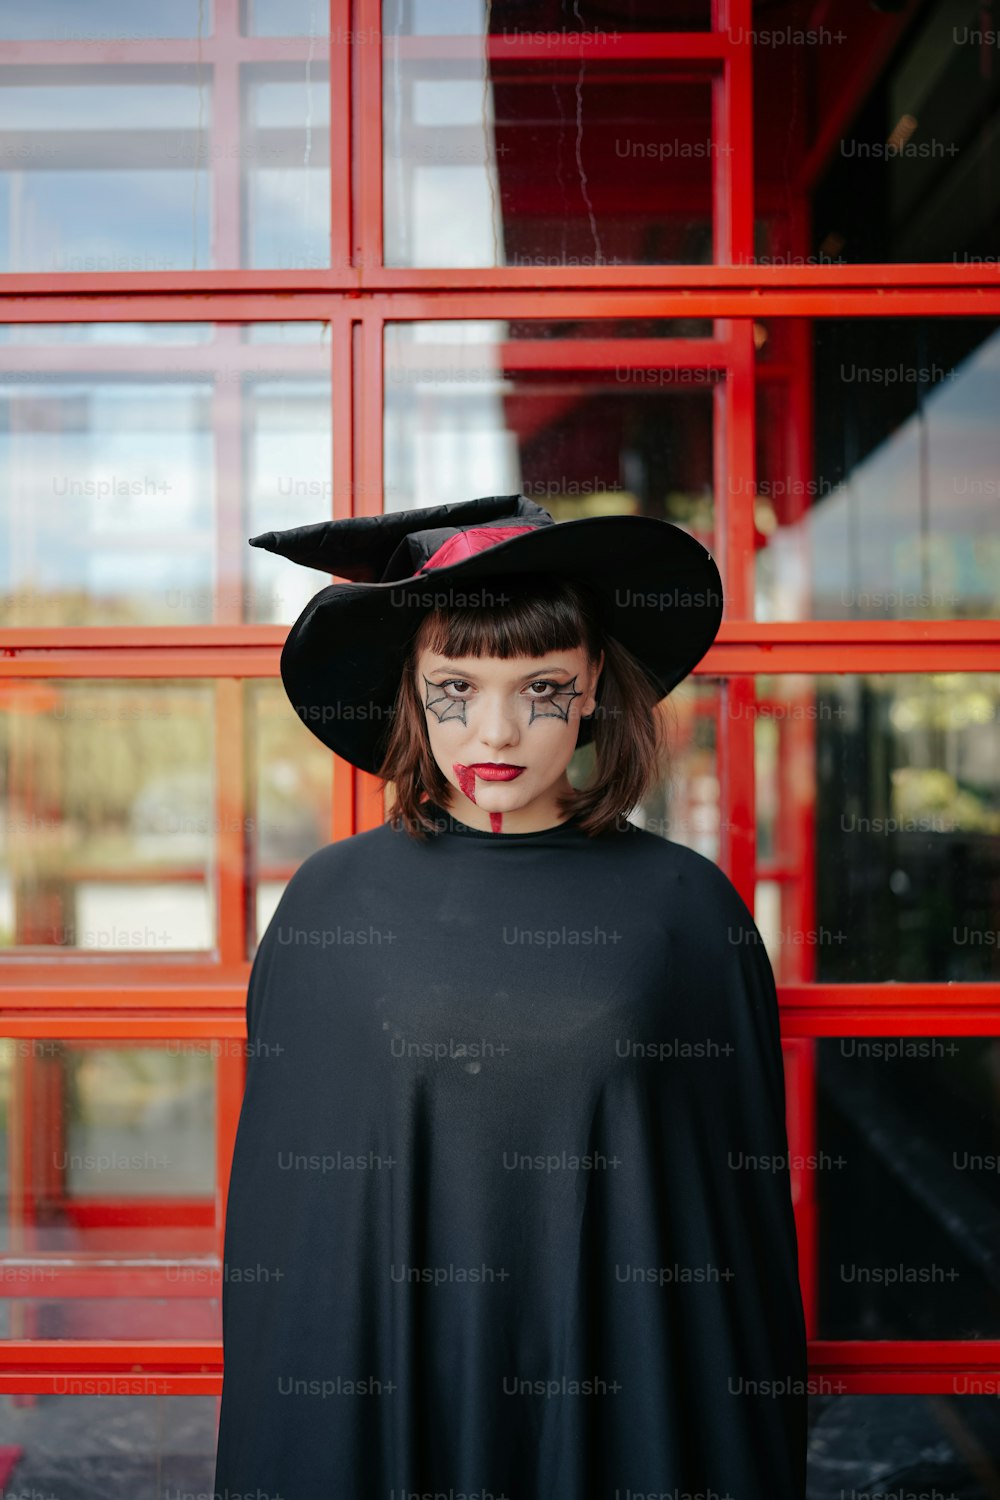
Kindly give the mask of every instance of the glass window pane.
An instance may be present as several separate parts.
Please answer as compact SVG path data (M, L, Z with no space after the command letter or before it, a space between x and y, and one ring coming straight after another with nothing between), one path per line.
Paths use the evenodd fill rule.
M329 0L244 0L244 25L247 34L258 36L329 36Z
M996 17L972 4L938 4L915 11L898 47L839 137L815 189L814 230L815 240L833 239L839 258L849 262L943 262L967 264L983 258L995 267L998 248L995 185L1000 148L991 120L995 109L995 80L988 59L996 50ZM856 40L848 21L847 46Z
M692 31L710 29L709 0L672 0L668 7L659 0L573 0L572 7L560 6L562 26L552 26L554 11L540 0L518 0L516 7L491 9L485 0L384 0L383 13L385 29L411 36L471 35L481 32L488 16L492 33L508 34L548 32L554 36L590 37L592 46L603 36L624 32Z
M7 1493L11 1500L158 1500L211 1500L218 1418L217 1396L165 1396L162 1377L144 1375L129 1376L130 1395L100 1394L109 1388L105 1377L83 1373L60 1382L60 1392L31 1398L0 1396L0 1442L23 1450L15 1460Z
M339 764L324 745L301 722L290 705L280 680L247 683L246 720L249 741L253 806L249 824L251 832L250 871L250 905L246 957L251 958L289 878L308 855L330 841L333 778Z
M758 547L756 615L760 619L935 619L996 617L1000 610L1000 531L997 526L1000 464L1000 331L994 318L885 319L768 320L758 343L758 475L756 499L745 477L734 476L729 488L734 505L754 505Z
M651 832L692 848L717 863L720 857L720 787L717 762L718 682L702 676L688 676L660 706L665 720L669 771L638 808L629 812L627 820ZM577 753L588 758L586 764L589 777L593 748L591 744Z
M50 40L57 41L186 37L211 35L213 19L213 0L144 0L140 7L131 0L87 0L86 6L67 4L65 0L34 0L30 6L11 4L0 7L0 40Z
M103 1199L111 1193L125 1197L210 1195L216 1179L211 1145L214 1128L214 1072L211 1057L176 1042L160 1048L130 1049L78 1045L65 1047L64 1097L69 1102L66 1143L51 1153L54 1167L64 1175L65 1190L70 1197ZM141 1139L148 1129L151 1139Z
M669 751L669 772L650 791L643 801L620 818L654 834L688 846L716 861L719 856L720 811L716 751L718 684L703 678L689 678L675 689L661 706ZM592 743L576 751L567 770L573 787L583 788L594 774L594 752Z
M844 1394L837 1374L815 1378L817 1394L809 1396L808 1500L990 1500L990 1472L1000 1461L1000 1439L996 1418L996 1377L985 1377L985 1392L970 1395L965 1376L956 1377L954 1390L944 1394Z
M13 626L156 625L291 621L316 587L301 568L267 569L246 538L259 531L312 522L332 513L330 325L311 322L295 325L195 325L187 331L143 325L87 325L86 340L74 337L86 325L69 325L57 341L10 326L0 340L0 527L10 543L0 554L0 623Z
M62 1276L62 1263L56 1263L56 1277L45 1290L36 1284L26 1296L23 1283L0 1304L0 1325L3 1337L14 1339L116 1340L219 1339L221 1326L219 1291L222 1279L216 1273L213 1278L214 1296L178 1296L168 1276L184 1274L175 1267L144 1278L168 1289L165 1295L131 1295L132 1274L111 1261L112 1274L101 1277L106 1284L105 1295L61 1294L60 1285L95 1279L87 1276L87 1256L72 1278ZM36 1277L46 1277L54 1270L51 1261L32 1268Z
M57 379L60 372L41 368L46 357L39 352L48 345L117 345L125 347L152 345L202 345L211 343L215 335L214 325L207 323L97 323L30 323L0 324L0 349L4 350L0 370L7 381L18 378ZM94 360L104 357L95 350Z
M238 75L234 90L227 65L204 61L104 61L98 48L93 59L49 65L29 62L0 67L0 126L5 142L0 159L0 272L62 272L183 271L259 267L329 267L329 45L315 32L298 42L275 43L275 61L239 61L240 37L228 29L214 41ZM156 34L165 6L129 8L122 33L119 6L88 7L80 24L75 9L45 7L37 26L43 36L70 43L118 35L128 40ZM189 4L183 4L166 35L192 35ZM34 21L6 18L4 34L37 35ZM231 26L235 11L224 6L219 22Z
M109 272L207 269L212 263L210 177L212 134L212 68L203 67L200 85L193 67L142 69L96 63L59 67L57 80L29 66L3 68L0 77L0 126L8 142L0 183L0 272Z
M770 886L757 913L776 975L785 982L996 981L1000 975L1000 736L1000 676L991 673L887 674L761 675L756 680L756 701L746 707L755 722L758 805L758 876Z
M711 547L713 528L713 388L718 371L684 367L683 341L664 342L660 367L653 349L644 345L640 364L624 339L579 340L579 365L566 357L573 340L547 338L548 323L516 322L387 324L385 340L385 510L465 500L483 495L520 492L548 509L556 520L603 514L644 514L676 522Z
M238 147L242 164L242 191L247 217L240 263L248 266L293 269L325 268L330 265L329 71L324 48L307 65L305 76L287 77L287 63L243 69L245 143Z
M0 1039L0 1188L3 1192L0 1219L0 1303L11 1297L49 1302L117 1295L116 1275L122 1274L121 1294L130 1298L201 1298L219 1289L167 1270L167 1259L209 1265L218 1251L219 1210L216 1201L216 1066L240 1065L248 1044L243 1039L177 1039L143 1045L17 1037ZM33 1275L15 1274L18 1265L29 1267L41 1256ZM134 1262L144 1273L129 1280L128 1267Z
M102 955L149 956L213 948L216 942L215 901L216 841L213 708L212 682L21 680L13 684L0 715L0 779L6 808L0 833L0 945L3 949L70 950Z
M1000 1064L1000 1038L890 1036L821 1038L816 1042L817 1166L813 1178L819 1213L819 1316L816 1337L831 1339L974 1339L1000 1336L1000 1285L995 1254L1000 1238L1000 1209L997 1202L997 1071Z
M712 128L712 77L685 64L638 54L627 62L606 56L609 39L631 29L605 10L601 27L587 26L579 6L560 28L542 6L518 7L515 18L500 6L490 12L469 6L443 25L438 47L425 29L445 14L446 6L413 7L398 0L386 0L383 95L384 255L388 266L593 266L706 263L712 260L712 181L718 158ZM671 25L645 5L632 14L642 31L663 31ZM519 40L540 49L548 37L550 54L520 57L510 46ZM563 59L566 44L576 55Z
M762 252L775 264L946 263L995 267L1000 251L995 187L1000 147L995 129L997 16L971 0L942 0L914 7L874 0L867 6L831 6L812 12L771 14L758 4L752 20L755 198L773 207ZM789 100L803 103L797 125L790 129ZM861 74L850 64L862 55L873 65Z
M601 341L616 339L652 339L713 338L714 322L709 318L661 318L644 316L638 317L608 318L580 316L576 318L551 321L510 319L506 324L508 338L512 340L558 340L589 339ZM624 351L633 358L633 351ZM658 378L649 371L649 378Z

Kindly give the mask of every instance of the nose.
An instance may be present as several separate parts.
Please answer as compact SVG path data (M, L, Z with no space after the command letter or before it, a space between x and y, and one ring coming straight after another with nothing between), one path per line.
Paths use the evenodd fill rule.
M516 714L516 709L510 706L503 694L488 696L481 706L481 718L478 726L479 737L484 745L498 750L517 743L519 736Z

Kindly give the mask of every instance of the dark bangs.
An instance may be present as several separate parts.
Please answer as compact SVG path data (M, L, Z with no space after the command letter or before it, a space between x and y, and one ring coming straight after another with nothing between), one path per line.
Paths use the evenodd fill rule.
M423 648L452 658L494 656L506 659L514 657L536 657L551 651L585 646L592 661L597 659L602 648L602 635L597 620L597 601L585 585L549 575L520 575L515 579L491 580L480 589L473 586L468 592L482 593L482 603L431 610L424 618L414 640L413 660Z

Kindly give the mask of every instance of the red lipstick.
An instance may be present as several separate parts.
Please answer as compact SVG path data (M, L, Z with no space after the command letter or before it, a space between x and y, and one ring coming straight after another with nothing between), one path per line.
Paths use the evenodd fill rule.
M514 779L522 773L524 767L500 763L478 763L469 766L472 771L483 780L492 781L509 781Z
M452 763L460 787L464 795L474 802L476 801L475 786L477 775L484 780L499 781L509 781L515 779L525 768L521 766L480 764L468 765L461 763Z

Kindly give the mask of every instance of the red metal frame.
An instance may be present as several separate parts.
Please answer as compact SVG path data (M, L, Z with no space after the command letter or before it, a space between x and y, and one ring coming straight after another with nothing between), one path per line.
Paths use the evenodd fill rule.
M630 355L645 365L715 368L726 375L714 388L717 551L724 572L728 618L698 674L722 679L717 711L723 864L751 906L758 877L777 877L798 925L810 925L813 832L807 808L799 807L776 867L764 870L757 861L752 719L725 710L751 700L759 673L1000 671L1000 621L756 623L753 619L753 510L726 498L724 475L754 476L757 384L779 381L789 401L787 472L809 474L812 442L808 358L809 318L1000 316L1000 268L974 265L754 265L753 59L724 32L752 29L751 0L714 0L712 33L631 34L605 43L605 64L659 62L711 82L714 135L723 148L712 159L713 265L413 269L382 266L382 56L379 0L330 0L331 252L328 270L9 275L0 282L6 322L212 321L219 328L217 345L157 352L157 359L213 373L222 347L229 365L280 370L290 355L281 347L240 345L233 324L256 321L321 320L329 323L333 418L332 515L377 514L382 495L383 332L386 322L425 319L703 317L714 321L711 340L630 340ZM41 953L4 959L0 1031L9 1036L151 1043L168 1038L245 1038L247 867L240 834L223 832L218 844L218 956L192 955L179 974L176 962ZM9 630L0 643L0 684L87 678L215 679L220 829L236 829L247 800L241 679L276 677L284 628L241 624L239 607L221 579L213 626L169 629ZM815 984L803 973L779 985L792 1151L809 1154L815 1133L814 1038L838 1035L996 1035L1000 1029L1000 986L989 984ZM217 1341L24 1340L0 1342L0 1392L66 1391L68 1382L107 1381L101 1389L179 1394L220 1390L221 1346ZM216 33L205 41L5 43L7 65L194 64L213 69L215 141L232 145L241 64L307 58L308 41L240 37L237 0L216 0ZM812 1374L851 1391L954 1391L957 1379L1000 1374L1000 1341L838 1342L810 1339ZM805 247L811 186L900 32L906 16L874 16L861 0L846 0L836 20L864 26L865 57L843 51L823 84L820 135L802 143L791 195L762 186L757 210L784 212L788 245ZM242 1092L242 1059L218 1057L215 1201L183 1211L214 1216L218 1262L229 1161ZM330 838L339 838L382 821L376 780L333 762ZM222 441L218 453L217 555L243 557L240 444ZM213 177L215 261L223 266L239 259L239 185L235 153L219 152ZM508 344L510 368L600 368L611 344ZM816 1183L796 1172L793 1181L809 1332L815 1328ZM33 352L36 368L143 367L146 351L66 346ZM486 49L496 62L576 62L580 44L494 36ZM765 318L796 318L788 362L768 369L756 361L753 323ZM46 1256L65 1295L100 1296L106 1274L96 1267ZM388 40L405 57L483 55L481 38ZM136 1266L116 1269L115 1295L164 1295L162 1272ZM22 1195L29 1139L16 1133L12 1183ZM798 727L781 744L782 757L809 756L808 730ZM219 432L231 437L237 426L222 419L233 392L215 388ZM834 8L819 0L812 21L821 25ZM4 348L0 368L24 359L16 348ZM368 39L353 48L344 40L353 29ZM296 346L296 365L316 352Z

